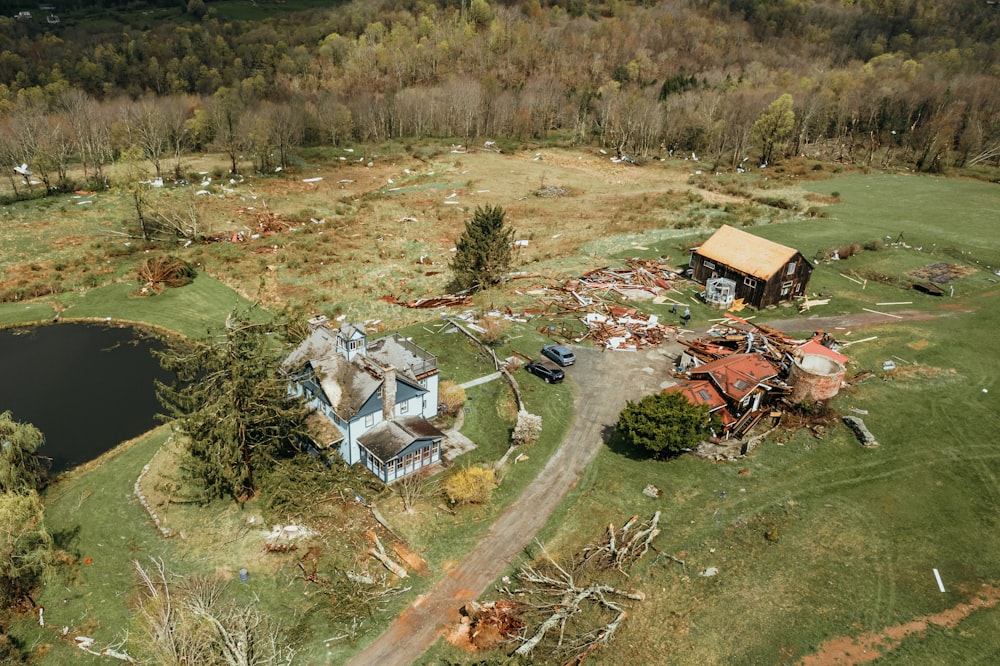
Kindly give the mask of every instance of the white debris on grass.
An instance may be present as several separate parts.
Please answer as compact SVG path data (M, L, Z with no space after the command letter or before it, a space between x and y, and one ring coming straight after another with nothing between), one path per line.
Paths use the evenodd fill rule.
M266 542L271 543L287 542L310 537L314 535L315 531L307 527L293 524L287 525L274 525L271 530L263 530L262 534Z

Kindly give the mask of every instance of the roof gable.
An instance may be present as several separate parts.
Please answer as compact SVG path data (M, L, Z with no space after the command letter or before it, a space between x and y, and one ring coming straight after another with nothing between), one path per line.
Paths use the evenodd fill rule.
M751 234L724 224L694 252L704 258L724 264L740 272L765 280L771 277L780 271L799 254L797 250Z

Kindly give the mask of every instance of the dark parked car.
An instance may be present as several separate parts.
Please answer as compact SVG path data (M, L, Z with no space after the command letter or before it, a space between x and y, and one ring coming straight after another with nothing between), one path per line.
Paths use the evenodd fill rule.
M537 359L529 361L524 368L529 372L543 379L548 383L558 383L563 381L565 374L561 369L551 362L546 360Z
M561 345L547 345L542 348L541 353L559 365L564 367L575 364L575 354L568 348Z

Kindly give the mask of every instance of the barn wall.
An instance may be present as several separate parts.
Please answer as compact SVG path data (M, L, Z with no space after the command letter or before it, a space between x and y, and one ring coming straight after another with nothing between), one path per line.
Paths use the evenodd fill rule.
M716 260L707 260L714 264L714 268L705 266L706 258L695 252L692 256L692 277L697 283L704 284L713 277L723 277L733 280L736 284L736 299L742 298L746 304L758 309L789 300L797 296L805 295L808 282L813 266L799 253L795 254L796 266L793 276L786 276L783 268L766 281L750 276ZM798 291L793 290L786 296L781 296L782 284L789 281L789 277L799 286ZM747 278L756 282L756 287L747 286Z

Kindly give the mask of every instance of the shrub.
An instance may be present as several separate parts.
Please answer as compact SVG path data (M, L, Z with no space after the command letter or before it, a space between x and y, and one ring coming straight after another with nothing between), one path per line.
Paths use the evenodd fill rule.
M451 381L443 381L439 388L439 395L440 409L445 415L452 416L456 415L462 408L466 400L466 396L465 389L459 385Z
M837 251L840 259L847 259L861 252L863 248L859 243L851 243L851 244L838 248Z
M542 417L538 415L532 414L523 409L518 412L517 421L512 436L512 442L514 445L525 446L530 445L536 442L541 433L542 421Z
M493 489L497 485L494 470L476 466L459 469L453 473L444 481L443 489L450 503L455 504L482 504L489 500Z
M485 344L491 346L496 346L500 345L507 333L510 327L509 322L500 318L491 316L482 318L480 325L484 329L479 336L480 340Z

